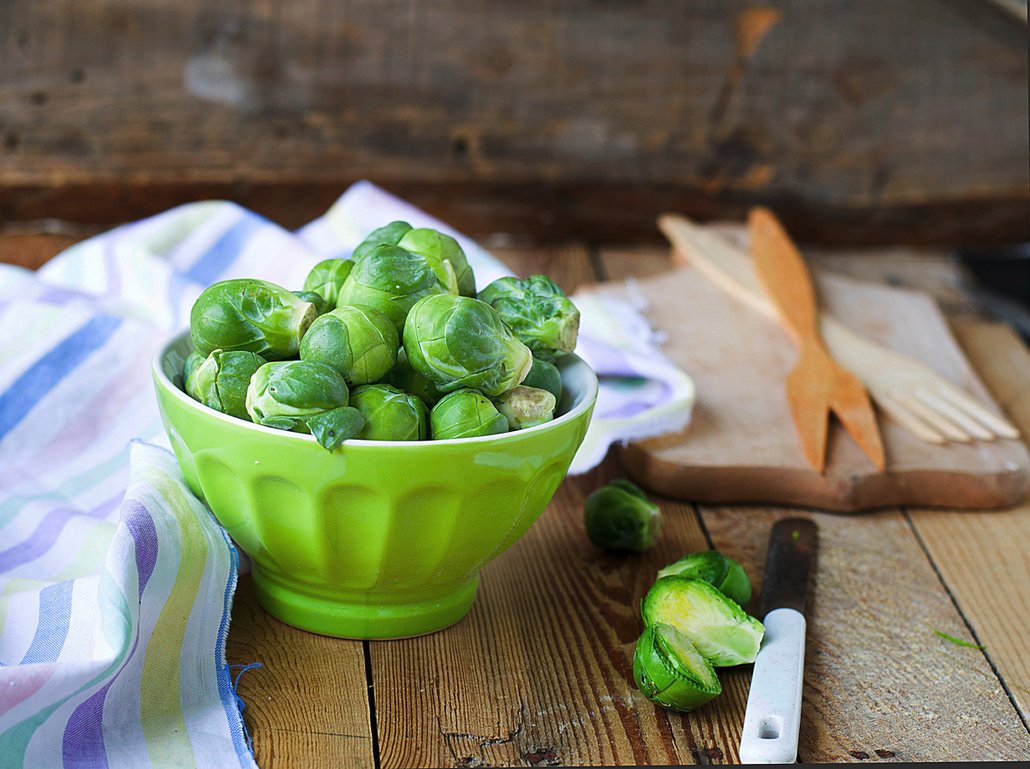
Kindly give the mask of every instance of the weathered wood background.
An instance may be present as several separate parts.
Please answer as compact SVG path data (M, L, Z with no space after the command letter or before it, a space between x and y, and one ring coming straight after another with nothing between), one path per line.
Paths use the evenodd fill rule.
M756 200L774 206L797 236L810 241L979 243L1028 239L1027 71L1025 5L1002 0L767 0L658 0L631 2L524 0L518 3L391 0L138 0L4 0L0 5L0 221L55 217L97 224L123 221L202 197L230 197L292 226L318 214L353 180L368 177L474 235L503 231L607 241L656 236L654 216L670 208L698 217L733 216Z

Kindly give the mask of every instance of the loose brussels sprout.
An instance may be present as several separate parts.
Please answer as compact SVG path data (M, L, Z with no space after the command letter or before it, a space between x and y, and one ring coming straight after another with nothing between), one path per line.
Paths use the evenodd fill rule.
M553 420L556 403L553 394L545 390L520 385L515 387L495 400L498 411L507 418L509 430L520 430Z
M696 648L689 638L671 625L656 623L646 628L636 645L633 663L634 679L640 691L652 701L664 707L679 711L690 711L706 703L722 692L721 684L713 667Z
M650 548L657 539L661 526L660 508L649 501L645 493L631 482L619 479L594 491L587 499L584 508L584 520L587 536L594 545L606 551L624 551L643 552Z
M311 291L305 291L293 291L294 294L301 299L314 305L317 315L320 316L332 309L335 305L331 304L318 293Z
M535 356L548 360L553 360L573 350L577 339L580 320L580 312L558 286L545 275L532 275L524 281L510 276L496 280L481 291L478 298L496 308L504 321L533 352Z
M241 419L250 420L246 406L247 391L253 374L266 363L265 359L255 353L244 351L227 351L215 350L193 368L185 383L185 389L188 394L208 407Z
M397 245L402 238L413 228L406 222L397 220L373 231L355 248L352 254L352 260L356 262L363 258L381 245Z
M479 392L471 389L462 389L445 396L430 411L431 438L437 440L476 437L504 433L508 431L507 419L499 413L491 401Z
M562 392L561 374L555 365L534 355L532 368L522 384L529 387L541 388L553 394L557 403L560 403Z
M246 409L255 423L279 429L313 434L321 446L332 451L345 440L358 434L364 426L365 419L358 410L349 406L349 391L345 379L334 368L318 362L298 360L267 363L255 372L246 394Z
M380 245L357 262L341 289L336 306L354 305L365 306L378 310L390 318L399 333L403 328L405 319L411 307L419 300L430 295L456 293L453 282L449 287L442 284L432 266L426 258L393 245Z
M475 280L474 274L461 247L453 237L429 228L420 228L408 231L397 245L414 253L422 255L432 263L448 263L455 277L459 294L468 297L476 297Z
M336 306L340 289L353 268L354 264L351 260L343 259L326 259L315 265L305 279L303 287L304 292L313 292L319 294L331 308Z
M674 575L703 580L742 606L746 605L751 598L752 590L751 582L743 568L738 562L714 550L710 550L689 554L658 571L658 578Z
M428 432L428 415L426 405L418 396L402 392L396 388L385 384L370 384L356 388L351 395L350 405L359 410L366 419L365 427L356 437L362 439L392 441L409 441L426 440Z
M194 350L187 357L183 364L182 379L182 389L188 392L186 386L193 371L207 358Z
M754 662L764 634L764 626L756 619L746 614L740 606L705 581L677 576L668 576L657 580L643 600L641 609L645 626L661 623L672 625L689 638L701 654L715 667L730 666Z
M475 299L447 294L424 297L412 307L403 329L403 342L410 365L423 376L437 383L441 391L448 392L463 388L474 388L490 396L498 396L521 383L532 367L532 357L528 348L515 337L490 306Z
M205 356L217 348L225 351L240 350L254 352L270 360L291 358L297 355L302 337L316 316L316 307L276 284L254 279L233 279L216 283L204 290L193 305L190 320L190 334L195 350Z
M354 386L380 381L395 365L400 342L397 331L390 319L375 309L355 306L341 306L316 319L311 325L301 342L300 355L301 360L315 361L331 366L343 375L349 385Z
M436 384L412 368L403 347L398 350L398 358L397 363L391 371L388 377L388 382L402 391L418 396L430 408L446 394L440 390Z

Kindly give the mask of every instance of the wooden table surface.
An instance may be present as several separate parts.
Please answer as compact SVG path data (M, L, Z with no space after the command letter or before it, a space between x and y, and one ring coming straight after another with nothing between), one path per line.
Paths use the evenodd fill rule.
M542 516L524 537L484 569L476 602L467 618L445 631L405 641L365 642L327 638L292 628L270 617L256 604L249 576L241 576L226 649L231 665L262 664L242 674L238 687L258 763L263 769L351 767L650 765L735 763L751 671L750 666L722 670L723 694L701 710L684 715L654 707L635 687L631 673L634 646L642 629L637 607L660 567L688 552L714 547L742 562L759 593L769 527L777 518L800 514L818 521L821 549L811 593L799 759L806 762L1030 759L1030 501L1008 511L972 512L896 509L852 516L754 506L708 507L659 498L665 524L658 544L644 555L605 555L587 542L582 521L582 502L596 486L622 473L614 449L598 469L565 481ZM973 364L1024 435L1030 435L1030 353L1010 328L969 315L946 262L903 256L865 262L856 256L834 264L853 273L871 272L931 288L955 315L952 328ZM579 283L661 271L668 263L664 249L611 249L583 246L543 249L494 248L518 273L547 272L571 292ZM0 261L41 261L24 240L0 238ZM949 643L935 630L980 645L983 649Z

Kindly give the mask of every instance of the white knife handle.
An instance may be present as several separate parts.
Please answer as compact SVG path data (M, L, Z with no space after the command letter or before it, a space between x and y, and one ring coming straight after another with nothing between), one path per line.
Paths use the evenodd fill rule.
M754 666L752 680L745 713L739 753L742 763L795 763L797 755L801 705L806 623L803 615L794 609L782 608L768 612L763 622L766 632Z

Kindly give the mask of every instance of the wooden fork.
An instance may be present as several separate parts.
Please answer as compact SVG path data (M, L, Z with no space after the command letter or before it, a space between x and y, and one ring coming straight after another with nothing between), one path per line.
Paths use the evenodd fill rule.
M923 364L879 345L851 331L824 310L819 313L819 330L834 359L863 383L872 399L888 416L922 440L939 445L947 441L968 442L975 439L989 441L998 437L1019 438L1016 428ZM778 321L776 308L764 293L748 254L726 240L680 215L666 214L659 218L658 225L673 246L674 258L682 264L691 264L719 287L772 320Z

